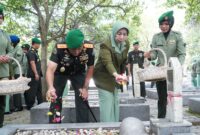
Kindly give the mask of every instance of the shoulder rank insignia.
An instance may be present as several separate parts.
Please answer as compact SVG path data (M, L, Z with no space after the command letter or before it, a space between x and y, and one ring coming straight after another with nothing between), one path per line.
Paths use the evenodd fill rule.
M67 48L67 45L65 44L57 44L57 48L59 49L63 49Z
M93 44L85 43L84 46L86 48L94 48L94 45Z

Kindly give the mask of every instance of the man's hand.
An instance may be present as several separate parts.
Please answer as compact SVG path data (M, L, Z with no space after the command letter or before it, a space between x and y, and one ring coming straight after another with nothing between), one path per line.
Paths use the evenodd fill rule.
M9 57L4 55L3 55L1 56L0 57L0 63L8 63L9 61Z
M81 88L80 90L79 88L80 93L79 97L80 95L82 97L84 101L88 100L88 90L85 88Z
M49 101L52 102L56 100L57 97L55 88L53 87L51 88L49 88L46 94L46 98L48 102Z
M38 81L39 79L39 75L37 74L35 74L35 80Z

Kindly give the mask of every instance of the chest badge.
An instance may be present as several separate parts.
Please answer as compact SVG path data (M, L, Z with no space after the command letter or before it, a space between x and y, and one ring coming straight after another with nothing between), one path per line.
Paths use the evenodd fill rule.
M61 67L60 70L60 72L64 72L65 71L65 67Z
M142 57L144 55L141 53L139 53L139 57Z
M79 57L81 64L86 64L88 61L88 54L86 53L84 53Z
M177 42L174 40L169 40L169 42L167 43L171 44L175 44Z

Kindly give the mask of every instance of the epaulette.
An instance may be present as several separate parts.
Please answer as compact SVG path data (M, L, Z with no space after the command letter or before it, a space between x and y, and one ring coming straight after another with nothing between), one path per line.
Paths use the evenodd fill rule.
M59 49L63 49L67 48L67 45L65 44L57 44L57 48Z
M85 43L84 46L84 48L94 48L94 45L90 43Z
M57 44L57 48L60 49L66 49L67 48L67 44ZM89 43L85 43L83 46L85 47L83 48L94 48L94 45Z

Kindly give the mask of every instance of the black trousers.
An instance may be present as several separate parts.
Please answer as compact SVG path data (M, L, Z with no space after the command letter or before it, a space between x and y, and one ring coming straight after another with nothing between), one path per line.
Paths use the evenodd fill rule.
M145 82L140 82L140 92L142 97L146 97L146 91L145 86ZM133 96L135 95L134 90L134 83L132 78L132 84Z
M0 95L0 127L4 126L3 125L4 118L5 106L5 96Z
M38 104L41 104L43 101L42 96L42 92L41 77L39 80L35 80L35 78L31 78L31 82L29 83L30 89L26 91L25 92L24 94L26 106L27 106L27 109L31 109L33 106L35 102L35 98L37 98Z
M19 94L13 94L15 95L11 96L13 105L12 104L10 108L14 109L13 110L17 109L21 109L22 107L22 100L21 93ZM19 74L15 74L14 77L15 79L19 78L20 75Z
M56 90L57 98L55 102L53 103L51 103L49 111L53 113L53 115L50 115L49 118L49 123L61 123L61 121L55 121L56 118L61 117L61 116L56 115L56 112L60 112L61 115L62 107L62 96L67 80L70 80L73 88L74 88L75 93L75 97L76 115L76 119L77 123L88 122L89 122L89 110L85 102L89 102L87 101L83 101L82 97L78 96L80 95L79 89L83 87L84 82L85 78L85 74L83 73L79 73L81 74L71 75L69 76L57 74L54 78L54 86Z
M165 118L166 114L167 99L167 85L166 80L162 81L157 81L156 84L158 96L158 118Z

